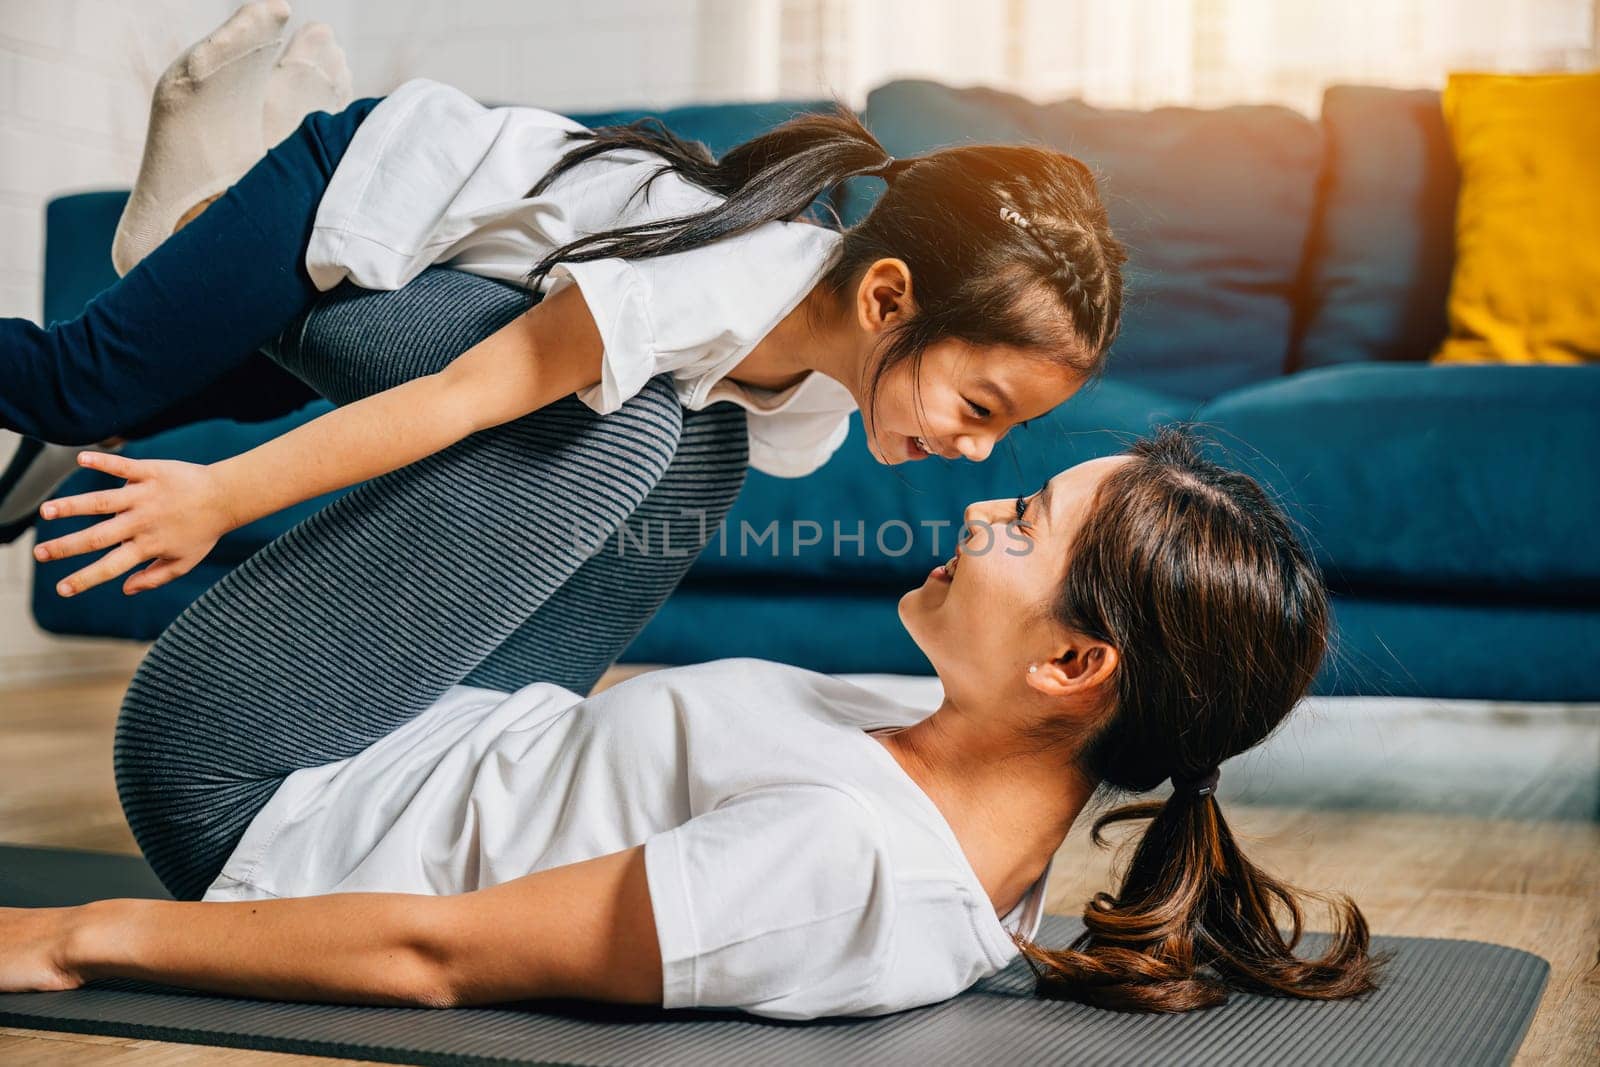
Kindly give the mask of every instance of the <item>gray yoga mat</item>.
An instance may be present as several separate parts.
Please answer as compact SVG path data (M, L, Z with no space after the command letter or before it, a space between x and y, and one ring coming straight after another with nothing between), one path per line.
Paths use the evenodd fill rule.
M1481 942L1377 936L1375 948L1396 950L1383 988L1364 1000L1318 1003L1237 994L1221 1008L1180 1015L1127 1014L1032 998L1031 977L1020 960L950 1002L877 1019L778 1023L730 1013L670 1012L567 1003L487 1009L436 1010L293 1004L200 994L128 980L103 980L71 992L0 994L0 1025L417 1064L683 1065L815 1064L1148 1064L1441 1065L1509 1064L1534 1014L1550 969L1546 961L1527 952ZM58 906L113 896L167 896L142 860L128 856L0 846L0 905ZM1077 918L1047 917L1040 943L1063 944L1082 928ZM1305 951L1319 950L1327 938L1309 934Z

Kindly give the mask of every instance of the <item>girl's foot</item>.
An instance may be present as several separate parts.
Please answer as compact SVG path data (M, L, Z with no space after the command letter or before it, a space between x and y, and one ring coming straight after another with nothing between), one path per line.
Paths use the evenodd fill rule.
M111 255L115 268L123 275L173 231L179 218L196 204L225 190L265 153L261 121L269 82L290 10L286 0L255 0L240 7L223 25L181 55L162 75L153 94L149 127L140 171L116 232Z
M58 485L79 468L76 459L82 447L48 444L7 431L0 431L0 544L9 544L33 526L38 517L39 506L54 495ZM110 449L121 448L118 440Z
M297 31L272 70L267 87L263 119L264 143L269 149L288 137L308 114L321 111L336 112L343 110L352 101L352 78L344 54L328 25L316 22L307 24Z

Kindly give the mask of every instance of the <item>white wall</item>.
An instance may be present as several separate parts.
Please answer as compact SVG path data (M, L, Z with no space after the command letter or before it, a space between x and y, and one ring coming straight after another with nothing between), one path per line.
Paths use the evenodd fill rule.
M409 77L426 76L449 82L480 98L569 110L774 95L773 59L760 49L729 48L727 39L762 33L763 19L772 20L773 0L586 0L582 4L529 0L294 0L295 18L328 21L347 50L358 95L381 94ZM43 207L50 197L74 190L126 187L137 172L151 87L171 58L226 17L234 0L0 0L0 315L38 319L42 310ZM121 670L136 649L118 643L51 640L33 626L28 608L32 539L0 549L0 685L102 668Z

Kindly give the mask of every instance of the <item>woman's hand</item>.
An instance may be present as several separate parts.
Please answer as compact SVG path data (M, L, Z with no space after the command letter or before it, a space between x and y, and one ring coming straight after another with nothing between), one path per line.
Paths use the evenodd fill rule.
M73 925L79 912L77 908L26 908L0 907L0 992L60 991L74 989L83 984L83 978L71 970L67 963L68 943Z
M36 545L35 558L43 562L117 546L105 555L57 584L57 592L65 598L103 583L148 560L156 561L126 579L122 591L132 594L157 587L188 573L207 555L220 537L234 527L217 479L209 466L176 461L135 459L91 451L79 455L80 465L126 479L125 486L48 501L39 510L44 519L91 515L114 516L85 529Z

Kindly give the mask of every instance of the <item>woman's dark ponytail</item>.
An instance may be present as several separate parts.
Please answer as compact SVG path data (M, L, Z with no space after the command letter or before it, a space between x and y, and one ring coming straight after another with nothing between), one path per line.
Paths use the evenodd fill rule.
M1052 950L1021 942L1022 952L1035 973L1039 994L1124 1011L1183 1012L1222 1004L1231 990L1332 1001L1374 989L1380 959L1368 954L1369 932L1360 910L1345 896L1333 901L1338 934L1320 958L1304 959L1294 955L1305 925L1298 896L1318 896L1283 885L1249 862L1240 850L1215 798L1180 790L1166 800L1125 805L1099 817L1090 836L1096 846L1106 845L1102 831L1113 823L1149 819L1116 894L1096 893L1084 914L1085 932L1066 949ZM1275 904L1288 916L1288 934L1279 929Z
M849 108L836 100L832 112L799 114L770 131L735 146L718 161L704 144L679 137L653 117L628 124L568 133L569 139L584 142L566 153L528 194L537 197L566 171L597 156L618 149L639 149L659 155L664 162L640 188L641 194L657 178L670 172L726 199L703 213L669 218L587 235L555 249L541 259L528 276L528 288L537 289L552 268L562 261L583 262L609 258L642 258L686 252L774 221L789 221L801 216L819 195L849 177L883 171L892 158Z
M1124 1010L1179 1012L1220 1004L1230 989L1310 999L1341 999L1374 989L1382 958L1371 953L1368 925L1353 901L1294 889L1247 861L1223 815L1209 771L1268 737L1309 691L1327 648L1331 616L1324 582L1280 510L1251 478L1204 459L1197 437L1185 429L1168 429L1133 445L1131 459L1102 480L1089 515L1075 536L1053 615L1064 628L1110 643L1119 653L1114 692L1077 757L1082 775L1111 794L1140 794L1174 780L1169 799L1131 803L1105 812L1093 824L1091 840L1102 847L1104 828L1116 823L1148 820L1115 893L1096 893L1084 911L1085 932L1064 950L1019 943L1042 995ZM1305 925L1300 897L1329 902L1336 930L1327 951L1313 959L1294 955Z

